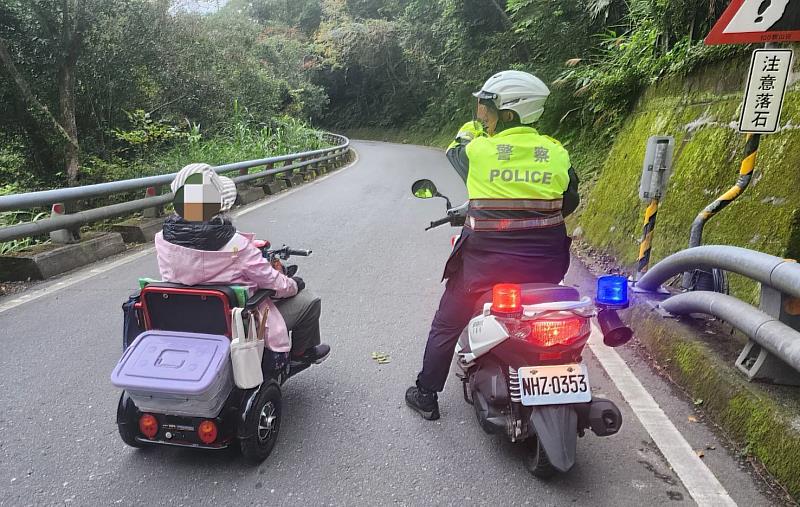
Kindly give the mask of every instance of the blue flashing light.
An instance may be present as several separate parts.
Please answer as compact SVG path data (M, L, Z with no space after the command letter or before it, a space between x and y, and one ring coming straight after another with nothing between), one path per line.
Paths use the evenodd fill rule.
M597 292L596 301L597 305L602 307L616 309L626 308L629 304L628 295L627 277L616 275L607 275L599 278L597 284Z

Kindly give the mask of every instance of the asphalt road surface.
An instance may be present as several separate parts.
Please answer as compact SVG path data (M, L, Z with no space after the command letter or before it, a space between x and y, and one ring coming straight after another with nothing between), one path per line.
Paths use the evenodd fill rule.
M32 300L16 306L11 295L0 302L0 505L381 505L394 503L408 505L692 505L698 501L668 462L594 355L586 353L595 394L608 396L622 408L624 423L620 434L602 439L589 432L578 444L578 462L571 472L545 482L530 476L522 464L523 449L482 431L453 376L441 398L442 420L425 422L404 405L403 395L419 369L428 328L441 293L440 274L449 250L451 230L422 231L429 221L443 216L443 200L419 201L410 196L410 183L421 177L432 178L454 203L465 196L464 187L438 150L369 142L355 142L359 158L354 165L247 211L236 219L238 227L279 244L315 250L312 257L297 262L308 287L323 298L322 333L334 352L328 361L293 378L284 387L284 414L279 441L271 457L259 467L247 467L233 451L210 452L162 447L139 450L126 447L119 438L114 419L119 392L110 384L109 375L121 354L121 306L140 276L157 276L156 260L150 246L32 288ZM689 421L693 405L658 377L630 350L620 351L639 380L688 442L689 449L704 449L704 462L735 502L742 506L775 504L760 484L704 423ZM573 266L567 281L590 293L591 282L580 267ZM370 357L374 351L390 355L391 363L380 366Z

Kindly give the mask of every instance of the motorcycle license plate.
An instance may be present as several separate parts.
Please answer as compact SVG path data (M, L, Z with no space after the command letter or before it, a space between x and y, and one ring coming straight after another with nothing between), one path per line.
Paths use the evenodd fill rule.
M588 379L588 367L584 364L569 364L565 365L525 367L518 369L520 385L521 401L523 405L528 406L581 403L591 402L591 391Z

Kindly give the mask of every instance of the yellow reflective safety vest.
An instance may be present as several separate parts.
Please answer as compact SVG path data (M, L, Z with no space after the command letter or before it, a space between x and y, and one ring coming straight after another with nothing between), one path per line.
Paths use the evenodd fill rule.
M562 207L562 198L569 185L569 171L571 164L568 153L558 141L540 134L531 127L521 126L505 130L491 137L476 137L465 147L469 165L467 188L470 201L466 225L476 231L485 230L503 231L551 227L563 224Z

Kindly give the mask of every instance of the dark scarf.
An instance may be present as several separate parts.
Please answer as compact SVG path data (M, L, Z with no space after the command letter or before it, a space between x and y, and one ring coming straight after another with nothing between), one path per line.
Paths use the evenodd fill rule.
M174 214L165 220L163 227L163 236L166 241L173 244L198 250L215 251L219 250L231 240L236 233L236 229L229 219L217 216L206 222L188 222L178 215Z

